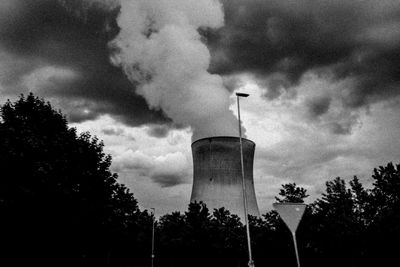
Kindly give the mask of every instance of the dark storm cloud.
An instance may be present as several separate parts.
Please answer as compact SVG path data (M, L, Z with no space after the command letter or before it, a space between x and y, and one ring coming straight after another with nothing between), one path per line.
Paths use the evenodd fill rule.
M226 89L230 92L232 92L238 88L244 85L243 84L237 77L231 76L233 77L225 76L227 77L223 77L223 84Z
M352 129L352 126L356 123L356 119L354 122L350 120L348 120L344 123L334 122L328 125L329 126L332 133L342 135L350 134Z
M154 137L161 138L166 137L169 131L169 127L168 127L164 125L150 125L149 129L147 130L147 134Z
M315 118L316 118L326 113L328 110L330 106L331 100L329 97L315 97L317 98L310 99L307 104L308 110L310 117Z
M161 112L150 111L144 99L134 93L134 87L118 67L112 66L109 60L109 50L108 43L118 34L118 28L115 21L119 11L116 6L109 6L98 1L89 1L73 0L69 1L45 0L30 1L16 0L6 0L0 19L0 52L10 58L9 62L3 63L2 68L7 69L7 75L0 78L0 82L3 87L3 93L10 95L24 92L21 85L23 78L39 69L47 66L71 70L77 76L72 79L66 79L48 82L35 90L41 97L58 99L61 107L73 123L95 118L103 114L109 114L128 125L139 125L147 123L169 123Z
M369 0L317 0L223 0L226 26L214 31L208 30L203 33L211 50L212 59L211 72L222 74L250 73L269 89L265 96L270 99L277 97L297 84L304 73L311 71L332 75L334 80L349 79L353 80L353 85L344 92L341 100L344 108L353 109L360 108L372 102L386 99L399 94L400 70L400 2L390 0L375 1ZM326 105L315 106L312 102L309 110L315 109L316 113L323 112Z
M189 174L188 172L189 168L187 159L185 155L179 152L173 153L165 153L161 156L154 156L148 155L140 151L134 151L131 150L121 153L113 159L113 167L115 172L128 172L142 177L146 177L162 187L171 187L180 184L189 182L188 180Z
M112 126L107 126L100 131L105 135L113 137L117 136L120 137L133 141L137 140L136 139L131 133L127 132L124 128L120 127Z
M124 134L124 130L121 128L105 128L107 129L103 129L102 132L107 135L115 136L119 136Z
M173 174L158 174L151 176L151 179L162 187L170 187L178 185L186 182L185 177L179 175Z

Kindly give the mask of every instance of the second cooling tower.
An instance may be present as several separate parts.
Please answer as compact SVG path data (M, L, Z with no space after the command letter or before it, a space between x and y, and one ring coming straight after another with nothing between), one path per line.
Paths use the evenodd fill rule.
M192 143L193 167L194 165L193 184L191 202L198 201L205 202L211 213L215 207L216 208L224 207L232 213L238 215L243 221L244 215L243 206L242 179L240 155L240 142L238 137L211 137L198 140ZM255 147L255 143L250 140L242 138L243 149L244 169L248 210L249 215L259 216L259 212L255 194L253 178L253 163Z

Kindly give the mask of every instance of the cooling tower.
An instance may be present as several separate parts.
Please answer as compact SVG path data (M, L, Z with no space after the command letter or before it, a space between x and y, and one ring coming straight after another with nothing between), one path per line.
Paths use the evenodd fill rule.
M194 165L193 180L193 185L191 198L191 202L198 201L205 202L211 213L216 208L224 207L229 210L232 214L237 214L244 221L241 163L240 160L240 141L238 137L230 137L220 136L218 137L211 137L198 140L192 143L193 167ZM255 194L253 178L253 163L255 147L255 143L250 140L242 138L243 148L244 169L246 190L248 209L248 213L251 215L259 216L259 212Z

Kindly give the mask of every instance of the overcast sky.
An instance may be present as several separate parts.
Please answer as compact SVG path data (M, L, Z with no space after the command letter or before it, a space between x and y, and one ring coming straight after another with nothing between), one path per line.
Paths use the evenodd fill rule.
M105 141L105 151L113 156L112 170L119 174L119 180L130 188L143 208L156 207L158 215L177 210L185 210L190 199L192 176L191 142L199 138L218 135L237 135L237 108L234 95L237 91L249 93L251 97L241 100L241 111L245 135L256 143L254 175L256 195L261 212L269 211L282 183L295 182L309 191L311 202L324 191L326 181L339 176L347 180L357 175L365 185L370 185L373 168L391 162L400 163L400 2L394 0L223 0L36 0L0 0L0 98L2 105L8 98L14 100L22 93L33 92L49 101L66 114L70 124L80 131L88 131Z

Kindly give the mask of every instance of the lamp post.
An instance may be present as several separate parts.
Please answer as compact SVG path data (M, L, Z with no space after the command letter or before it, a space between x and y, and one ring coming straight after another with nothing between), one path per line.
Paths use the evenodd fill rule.
M249 95L250 94L240 93L236 93L237 98L238 114L239 135L240 145L241 166L242 182L243 203L244 209L244 213L246 228L247 237L248 249L249 259L248 266L251 267L255 267L254 262L252 258L251 243L250 234L250 230L248 220L248 213L246 189L245 180L244 169L243 152L242 135L241 128L240 109L239 98L242 97L248 97Z
M151 259L151 267L155 266L154 265L154 260L155 256L154 251L154 241L155 225L155 208L151 208L153 217L152 228L152 242Z

